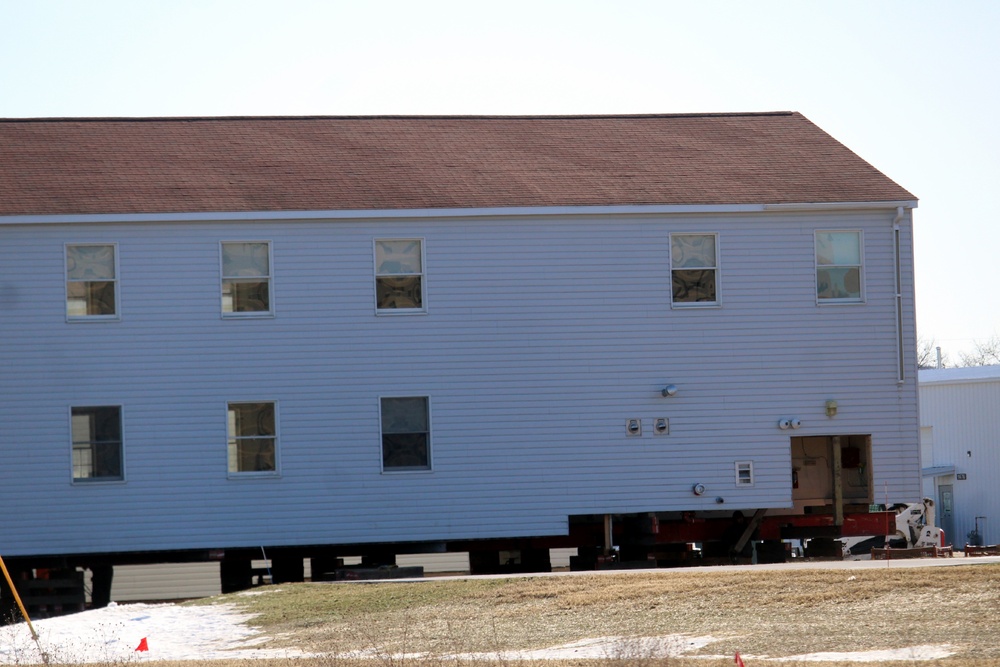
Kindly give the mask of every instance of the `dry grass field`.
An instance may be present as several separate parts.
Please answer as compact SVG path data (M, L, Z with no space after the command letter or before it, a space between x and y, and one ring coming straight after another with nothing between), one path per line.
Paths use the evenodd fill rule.
M748 665L860 665L856 660L811 661L802 656L819 652L893 651L891 659L878 661L878 667L905 665L948 665L976 667L1000 667L1000 565L983 564L928 568L900 568L714 571L710 568L497 579L430 579L414 583L294 584L259 589L252 594L221 596L201 603L233 603L257 615L255 621L271 639L269 646L304 650L324 657L267 662L300 667L352 667L356 665L520 665L509 652L560 646L588 638L619 637L600 657L564 659L548 665L713 667L734 664L733 656L738 650ZM662 656L641 638L676 637L708 639L681 657ZM952 656L923 660L916 647L945 647ZM352 652L365 652L366 659L351 658Z

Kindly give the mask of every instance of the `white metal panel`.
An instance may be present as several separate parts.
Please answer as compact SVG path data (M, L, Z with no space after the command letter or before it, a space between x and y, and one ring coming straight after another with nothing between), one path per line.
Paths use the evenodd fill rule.
M117 602L175 600L208 597L221 593L218 562L202 563L174 563L147 565L115 566L111 599ZM469 558L466 552L451 553L398 555L396 560L399 567L418 566L423 567L426 574L469 573ZM570 557L576 554L576 549L551 549L550 558L553 568L568 568ZM303 564L306 580L311 576L309 559L305 559ZM258 561L254 566L267 567L267 561ZM356 565L358 559L347 559Z
M1000 544L1000 417L1000 367L921 371L920 402L921 426L933 429L932 460L924 466L954 466L955 477L949 476L946 483L954 483L954 516L956 535L952 536L956 545L964 544L968 533L975 527L975 517L981 516L980 531L986 543Z
M213 596L221 593L218 562L205 563L180 563L149 565L135 565L115 566L111 597L115 602L187 599Z

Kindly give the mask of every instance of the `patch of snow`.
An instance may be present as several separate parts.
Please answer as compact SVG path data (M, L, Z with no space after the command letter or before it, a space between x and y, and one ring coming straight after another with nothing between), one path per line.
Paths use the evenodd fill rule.
M954 655L955 651L948 645L925 645L897 649L879 650L856 652L823 652L793 656L779 660L786 661L840 661L863 662L900 661L916 661L942 659Z
M256 590L243 591L235 594L238 596L241 597L248 597L266 595L266 594L279 592L283 589L278 588L280 589Z
M609 637L588 638L558 646L530 650L465 653L434 656L423 653L397 654L389 655L377 649L369 649L338 655L342 658L376 658L396 661L417 660L434 657L443 660L478 661L555 660L586 659L641 659L678 657L719 640L711 636L695 637L684 635L671 635L662 637L646 638Z
M529 660L604 659L611 658L631 659L677 657L701 648L719 640L711 636L693 637L682 635L671 635L662 637L646 638L607 637L585 639L559 646L542 649L504 653L502 657L508 660L524 659Z
M37 646L25 622L0 628L0 664L42 663L38 644L52 662L81 663L163 660L195 660L296 657L304 653L285 649L269 650L257 647L268 638L246 624L253 616L238 611L233 605L181 606L170 604L119 604L114 606L32 622L40 638ZM147 641L148 651L135 651L144 637Z

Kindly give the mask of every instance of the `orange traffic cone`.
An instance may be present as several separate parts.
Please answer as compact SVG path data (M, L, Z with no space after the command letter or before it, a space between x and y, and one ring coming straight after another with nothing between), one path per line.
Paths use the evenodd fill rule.
M135 651L147 651L149 650L147 642L147 638L143 637Z

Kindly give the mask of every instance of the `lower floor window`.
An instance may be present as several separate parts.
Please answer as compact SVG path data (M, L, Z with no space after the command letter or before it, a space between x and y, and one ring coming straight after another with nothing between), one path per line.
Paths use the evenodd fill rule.
M96 407L72 407L71 413L72 451L73 478L74 482L87 481L110 481L123 479L121 410L120 406L98 406Z
M275 403L271 402L228 403L228 472L233 473L272 473L277 471Z
M429 402L428 397L382 397L381 404L382 466L384 471L427 470L431 469L430 454Z

